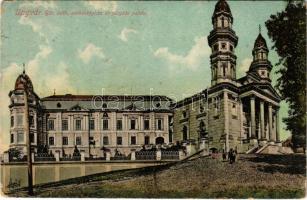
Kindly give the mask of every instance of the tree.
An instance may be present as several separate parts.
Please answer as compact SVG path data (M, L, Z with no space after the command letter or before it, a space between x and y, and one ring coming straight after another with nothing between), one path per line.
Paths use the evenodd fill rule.
M280 67L276 74L282 75L278 78L276 87L283 98L289 105L288 117L283 119L286 125L287 130L290 130L292 134L292 140L295 147L304 147L306 144L306 72L306 21L305 14L306 10L304 1L294 1L290 0L287 5L284 11L278 13L270 16L270 19L266 21L266 28L267 26L269 36L274 43L273 49L276 50L280 58L279 61L276 65Z

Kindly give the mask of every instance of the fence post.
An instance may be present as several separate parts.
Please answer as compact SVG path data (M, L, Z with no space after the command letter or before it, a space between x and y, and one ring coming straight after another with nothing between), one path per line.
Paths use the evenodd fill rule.
M9 154L10 153L6 152L5 151L3 159L4 163L8 163L9 161Z
M35 158L34 152L31 152L31 156L32 162L33 163L35 159L34 156Z
M134 149L132 149L131 152L131 160L136 160L135 154L136 154Z
M111 153L112 152L108 151L106 153L106 160L109 161L110 161Z
M60 160L60 151L58 150L55 151L55 156L56 162L59 162Z
M156 153L156 160L161 160L162 154L161 150L157 150Z
M203 149L205 149L206 145L205 147L205 139L202 139L201 142L200 146L200 150Z
M85 160L85 152L83 151L79 152L81 153L81 162L84 162Z
M179 152L179 160L180 160L184 159L185 155L184 157L184 153L182 149L180 149Z
M104 155L104 150L102 150L100 151L101 155L100 157L102 157L103 159Z

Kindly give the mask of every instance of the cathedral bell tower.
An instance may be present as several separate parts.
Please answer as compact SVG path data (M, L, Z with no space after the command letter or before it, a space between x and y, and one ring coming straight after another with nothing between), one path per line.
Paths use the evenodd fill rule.
M224 82L235 82L236 78L236 56L234 52L236 46L238 42L238 38L235 33L232 29L233 19L228 3L224 0L219 0L216 5L212 18L213 29L208 37L208 42L212 50L212 53L210 57L211 61L211 86Z
M255 73L260 77L262 82L271 82L270 77L270 72L272 68L272 66L269 60L268 59L268 55L269 51L265 40L261 34L261 27L259 27L259 34L256 40L255 39L254 47L252 52L253 56L253 62L252 62L250 67L249 70L250 73Z

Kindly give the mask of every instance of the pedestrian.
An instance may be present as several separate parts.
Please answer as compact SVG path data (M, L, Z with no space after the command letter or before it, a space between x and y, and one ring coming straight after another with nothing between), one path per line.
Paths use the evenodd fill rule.
M231 165L233 163L233 159L234 153L232 148L231 148L228 154L228 158Z
M236 160L236 154L237 156L236 151L234 151L232 156L233 162L233 164Z
M225 161L227 156L226 152L224 151L226 150L223 150L223 154L222 155L223 161Z

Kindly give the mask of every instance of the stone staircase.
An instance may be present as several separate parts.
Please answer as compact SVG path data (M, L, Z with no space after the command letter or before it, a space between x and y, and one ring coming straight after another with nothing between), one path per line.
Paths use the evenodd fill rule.
M277 155L284 154L292 154L295 152L291 149L293 148L288 147L284 147L277 145L272 144L268 144L259 149L256 153L259 154L279 154Z

